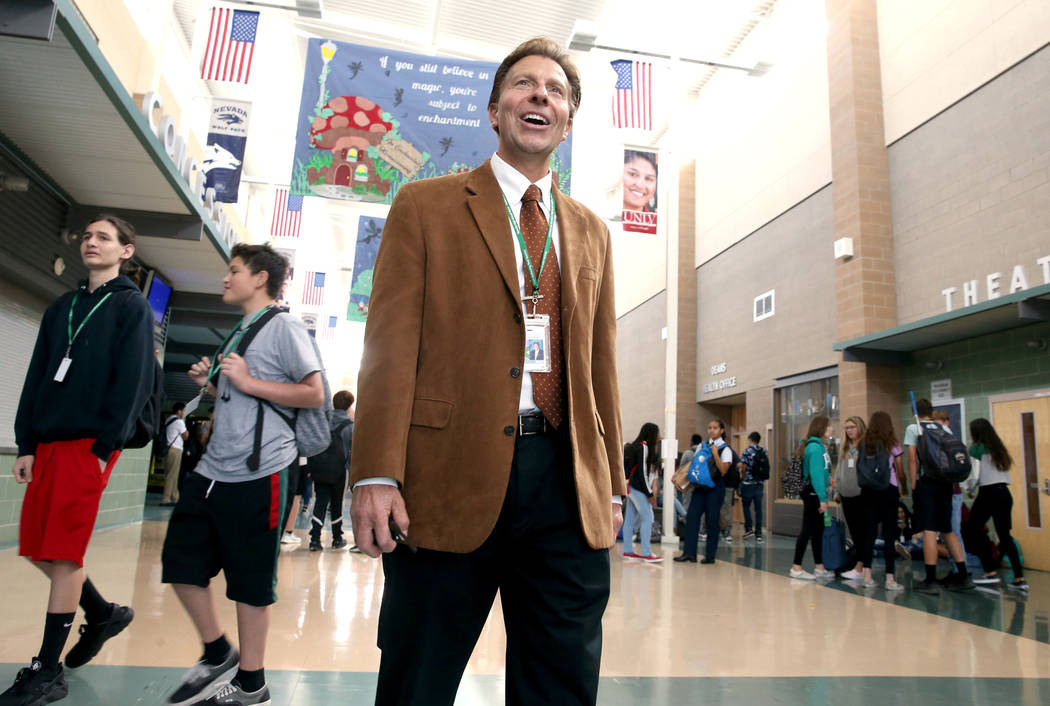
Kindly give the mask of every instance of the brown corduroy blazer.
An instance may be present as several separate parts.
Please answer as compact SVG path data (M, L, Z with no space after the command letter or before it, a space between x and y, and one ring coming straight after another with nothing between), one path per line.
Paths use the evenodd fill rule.
M428 549L464 553L478 548L494 529L507 490L514 449L525 341L511 229L498 183L488 162L470 173L408 183L401 188L389 212L375 266L360 374L350 481L385 476L399 481L411 523L409 535L413 543ZM596 215L554 188L559 231L563 339L573 466L581 524L589 545L597 549L612 545L612 496L625 494L615 346L616 334L611 244L608 229Z

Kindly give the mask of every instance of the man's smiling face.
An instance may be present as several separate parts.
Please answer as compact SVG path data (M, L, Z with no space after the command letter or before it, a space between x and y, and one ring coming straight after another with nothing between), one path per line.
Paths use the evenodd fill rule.
M498 103L489 106L490 121L499 134L499 153L508 163L515 165L547 158L567 136L571 128L569 94L570 88L564 71L556 61L540 55L531 55L520 60L511 67L503 83Z

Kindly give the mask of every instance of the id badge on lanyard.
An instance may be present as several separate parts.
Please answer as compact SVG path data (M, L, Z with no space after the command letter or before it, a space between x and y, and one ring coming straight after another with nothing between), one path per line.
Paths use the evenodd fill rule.
M550 316L540 314L527 314L524 319L525 331L525 347L524 368L527 373L546 373L551 371L550 350Z

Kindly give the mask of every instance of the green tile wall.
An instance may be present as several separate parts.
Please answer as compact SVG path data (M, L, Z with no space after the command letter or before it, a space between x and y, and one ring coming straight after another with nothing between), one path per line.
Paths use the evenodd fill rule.
M1032 390L1050 388L1050 350L1035 351L1027 347L1026 342L1035 340L1050 341L1050 324L1036 324L1006 332L979 337L917 352L914 363L903 368L901 374L903 389L899 433L903 432L904 425L913 421L907 390L914 390L917 398L930 396L930 383L935 380L951 379L952 383L952 397L965 400L966 422L978 417L990 417L989 396ZM926 367L926 362L941 361L942 366L939 370Z
M112 471L109 483L103 495L95 528L128 522L139 521L142 517L145 497L149 458L149 449L126 449ZM11 472L15 459L14 454L0 454L0 548L16 545L18 540L19 522L22 499L25 491L25 486L15 482Z

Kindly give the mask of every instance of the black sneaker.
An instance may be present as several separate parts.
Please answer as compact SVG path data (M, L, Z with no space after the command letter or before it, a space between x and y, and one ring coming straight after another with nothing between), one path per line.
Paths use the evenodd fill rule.
M121 606L111 603L112 610L109 618L101 622L95 623L87 622L79 627L80 639L67 653L64 661L66 667L75 669L87 663L97 655L104 643L124 630L134 618L134 612L129 606Z
M0 703L4 706L33 706L46 704L65 698L68 694L68 688L61 663L54 669L44 669L38 658L34 657L30 666L19 670L13 685L0 695Z
M180 685L168 698L167 703L173 706L186 706L200 702L216 693L219 689L229 683L236 674L239 666L239 653L232 646L226 658L220 665L211 665L203 659L188 670L184 676Z
M968 573L965 575L955 574L953 579L947 584L947 590L955 592L972 590L976 587L974 582Z
M203 705L228 706L270 706L271 700L268 686L264 685L262 689L255 692L245 692L235 678L229 683L220 688L212 697L199 703Z
M915 592L930 595L938 595L940 592L940 584L935 581L922 580L913 584L913 588Z
M344 538L340 537L333 539L331 547L333 549L340 549L345 547L349 544Z
M754 531L748 530L743 535L742 539L746 540L755 537L755 535Z
M1029 590L1029 585L1025 579L1022 578L1006 584L1008 588L1019 591L1027 593Z
M311 540L309 547L309 552L317 552L322 551L323 548L320 542L315 540Z

